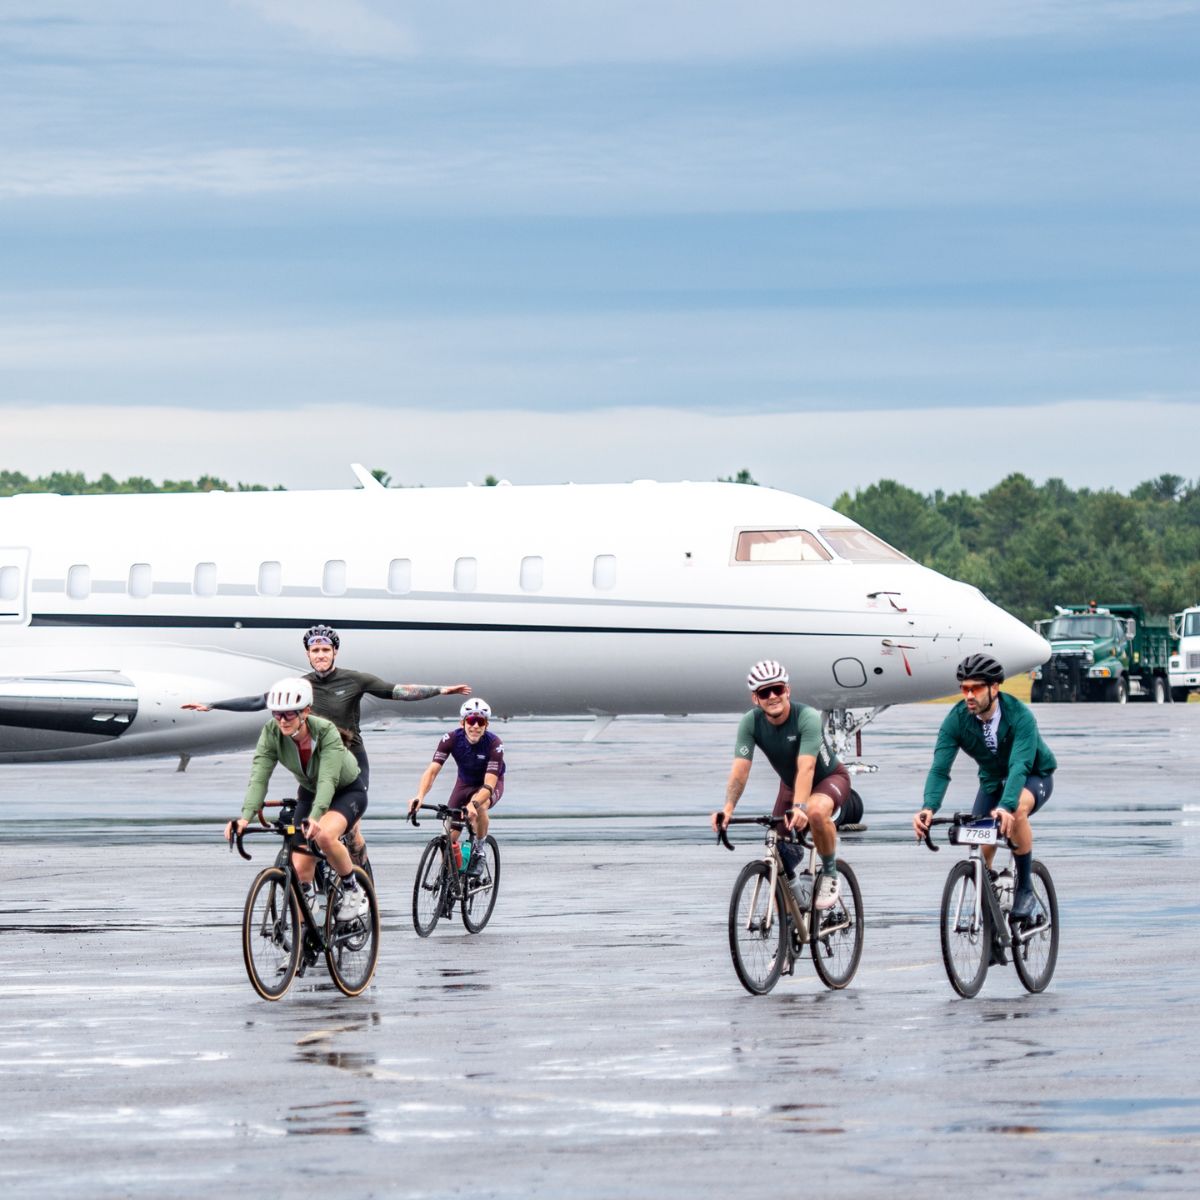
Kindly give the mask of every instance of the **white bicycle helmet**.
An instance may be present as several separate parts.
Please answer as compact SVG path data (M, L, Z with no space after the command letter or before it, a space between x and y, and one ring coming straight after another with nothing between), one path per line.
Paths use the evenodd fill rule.
M460 709L460 719L464 719L469 716L480 716L489 721L492 715L491 709L487 702L479 698L471 698L464 702Z
M747 677L747 686L750 691L754 692L763 687L775 684L789 684L789 677L787 671L780 663L774 660L763 660L754 664Z
M296 677L288 677L274 683L267 694L267 708L273 712L280 712L306 709L313 704L313 695L311 683L307 679Z

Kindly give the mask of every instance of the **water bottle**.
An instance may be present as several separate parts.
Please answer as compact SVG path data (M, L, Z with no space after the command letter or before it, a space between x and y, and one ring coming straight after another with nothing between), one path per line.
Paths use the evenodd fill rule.
M457 842L452 842L452 853L456 869L461 872L464 867L464 859L461 844Z
M461 859L459 866L460 871L465 871L469 865L471 853L471 845L470 841L464 841L459 845L460 853L458 857Z
M1008 866L993 875L993 883L1002 913L1006 914L1011 910L1013 903L1014 881L1012 871Z
M797 872L791 882L792 891L802 912L807 912L811 906L813 890L813 875L807 870Z

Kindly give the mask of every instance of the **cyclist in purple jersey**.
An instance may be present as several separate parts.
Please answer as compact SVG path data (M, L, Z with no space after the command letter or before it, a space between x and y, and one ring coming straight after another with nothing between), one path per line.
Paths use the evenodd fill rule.
M499 800L503 792L506 767L503 744L499 736L488 731L491 711L485 700L474 698L465 702L460 710L460 727L443 735L419 783L417 795L409 801L409 814L413 814L424 800L446 761L453 757L457 766L457 778L447 804L452 809L465 809L472 834L471 855L467 873L476 874L482 870L485 841L489 826L489 811Z

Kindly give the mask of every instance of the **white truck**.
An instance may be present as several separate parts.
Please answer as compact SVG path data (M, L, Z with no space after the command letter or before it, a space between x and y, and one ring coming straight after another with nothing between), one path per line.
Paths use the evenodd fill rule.
M1176 702L1186 702L1191 691L1200 690L1200 606L1193 606L1170 617L1170 632L1173 639L1178 639L1178 645L1172 652L1169 659L1168 678L1172 700Z

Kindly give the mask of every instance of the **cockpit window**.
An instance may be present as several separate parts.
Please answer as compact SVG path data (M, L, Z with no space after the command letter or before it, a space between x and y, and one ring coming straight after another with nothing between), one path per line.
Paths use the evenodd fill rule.
M839 556L855 563L911 562L909 558L862 528L854 527L822 528L818 531Z
M831 556L810 532L797 529L781 530L755 530L743 531L738 534L734 561L752 563L800 563L829 561Z

